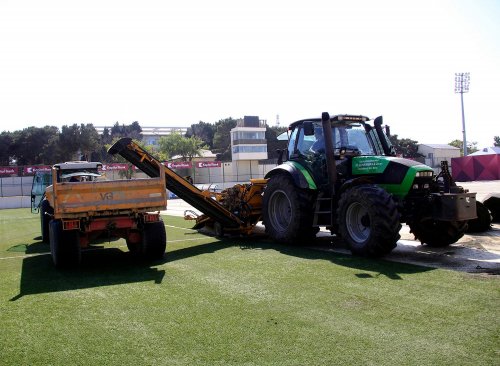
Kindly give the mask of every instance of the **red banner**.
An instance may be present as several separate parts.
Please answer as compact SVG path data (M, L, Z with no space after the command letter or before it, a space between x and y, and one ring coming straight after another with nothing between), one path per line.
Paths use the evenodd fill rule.
M167 162L166 164L168 168L173 169L188 169L192 167L192 163L190 162Z
M196 162L196 167L199 168L212 168L221 167L221 162L219 161L205 161L201 162Z
M0 167L0 175L18 175L18 171L19 171L17 166L15 167Z
M128 164L122 163L114 163L112 164L103 164L102 169L102 171L119 171L128 170L129 166ZM138 169L134 166L132 166L132 169Z
M51 172L51 166L44 165L46 166L25 166L23 172L27 175L33 175L37 172Z

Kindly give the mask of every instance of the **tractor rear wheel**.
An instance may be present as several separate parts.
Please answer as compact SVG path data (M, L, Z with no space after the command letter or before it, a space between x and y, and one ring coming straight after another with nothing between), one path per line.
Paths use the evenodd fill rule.
M144 228L142 234L141 250L141 255L145 258L151 260L157 260L163 258L166 248L166 235L165 226L163 221L156 222L144 224Z
M396 204L389 193L377 186L373 185L359 185L343 193L339 201L337 213L339 234L349 247L353 254L368 257L379 257L389 253L396 247L396 244L400 237L399 232L401 228L399 213Z
M432 247L445 247L456 242L461 238L462 238L467 228L467 221L457 221L453 222L428 219L429 220L422 220L408 223L410 228L410 232L414 234L415 238L419 240L422 244L426 244Z
M58 268L66 268L75 267L79 265L81 261L81 251L79 239L79 232L76 230L72 230L66 231L62 229L62 224L60 220L51 220L49 225L50 235L50 246L51 254L54 265Z
M292 244L309 239L314 238L318 230L313 227L313 193L295 186L291 178L284 175L278 175L270 178L265 190L263 198L263 222L267 233L271 238L277 242L287 244Z

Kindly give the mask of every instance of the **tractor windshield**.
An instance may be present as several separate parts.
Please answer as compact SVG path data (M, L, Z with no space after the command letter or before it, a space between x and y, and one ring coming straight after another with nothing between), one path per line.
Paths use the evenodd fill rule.
M335 150L343 148L349 151L353 151L357 152L361 155L375 155L374 151L367 137L364 126L361 124L350 124L346 125L338 125L332 126L332 130L333 146ZM314 135L306 136L303 137L304 141L299 144L298 148L304 153L305 147L315 153L325 153L325 147L323 133L321 123L314 123Z

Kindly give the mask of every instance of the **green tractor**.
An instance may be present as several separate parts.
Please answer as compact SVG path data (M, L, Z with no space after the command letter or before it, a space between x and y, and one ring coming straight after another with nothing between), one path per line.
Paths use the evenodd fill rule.
M377 117L371 124L369 118L363 116L341 115L330 117L328 113L323 113L322 117L297 121L289 126L288 146L283 161L266 175L268 181L263 198L263 222L269 236L277 242L289 244L307 242L314 238L320 227L326 227L331 233L341 237L353 254L370 257L381 257L394 249L400 237L401 223L407 223L416 238L423 244L435 247L443 247L454 243L464 235L468 220L476 218L476 206L475 193L470 193L455 184L444 161L440 173L435 175L432 168L412 160L396 157L395 151L388 138L388 128L384 132L382 117Z

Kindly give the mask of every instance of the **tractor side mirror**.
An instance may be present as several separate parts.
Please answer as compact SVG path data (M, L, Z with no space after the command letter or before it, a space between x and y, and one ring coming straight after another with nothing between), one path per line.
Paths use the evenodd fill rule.
M376 128L381 126L383 123L383 117L381 116L377 117L376 117L374 121L374 125Z
M310 136L314 135L314 126L312 122L311 121L307 121L303 123L304 135L306 136Z

